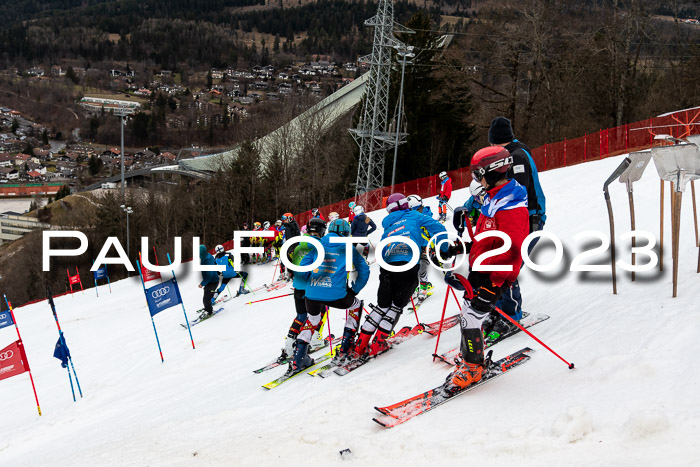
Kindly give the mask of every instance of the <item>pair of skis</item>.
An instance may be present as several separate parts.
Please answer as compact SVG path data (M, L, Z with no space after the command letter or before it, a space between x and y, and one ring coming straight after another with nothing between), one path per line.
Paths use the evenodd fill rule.
M480 380L461 390L454 392L448 391L445 384L436 387L403 401L383 407L374 407L380 414L372 420L384 427L390 428L403 423L419 415L429 411L467 392L472 390L501 375L527 362L533 350L526 347L490 364Z
M426 333L433 336L437 335L440 325L440 321L437 322L429 324L420 324L413 327L405 327L400 330L393 336L388 338L386 342L390 344L388 348L384 349L373 355L365 355L359 358L346 361L339 365L334 364L330 362L308 374L324 378L329 376L333 373L343 376L364 365L378 356L390 350L393 346L401 343L419 334ZM459 323L459 315L455 315L444 320L442 328L443 332L455 326Z
M277 359L271 362L260 368L253 371L254 373L258 374L289 363L293 361L293 355L283 359ZM328 347L327 342L323 342L315 345L310 346L308 353L311 354L318 351ZM339 344L342 338L338 337L333 339L331 345L334 346Z
M452 399L473 389L527 362L530 358L530 354L534 351L530 348L526 347L496 361L490 363L480 381L456 392L447 390L446 385L444 384L405 400L388 406L374 408L382 414L372 419L377 423L388 428L396 426L445 403ZM548 319L548 315L543 314L529 315L525 314L520 323L523 328L528 328ZM458 347L442 354L433 356L450 365L455 365L460 351ZM513 330L499 336L494 339L486 337L485 344L487 348L521 331L519 327Z

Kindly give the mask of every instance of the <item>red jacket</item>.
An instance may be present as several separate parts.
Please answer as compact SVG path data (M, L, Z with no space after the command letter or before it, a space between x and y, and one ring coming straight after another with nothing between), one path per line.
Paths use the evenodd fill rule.
M490 275L490 279L493 284L500 286L507 281L511 283L517 278L522 264L521 251L522 243L529 233L529 215L527 207L518 207L513 209L496 211L494 217L488 217L483 214L478 219L474 235L475 237L480 233L491 230L498 230L509 236L512 242L511 247L505 252L483 260L481 265L512 265L512 271L482 271ZM499 237L486 237L473 244L469 256L470 267L474 265L475 260L485 253L500 247L504 244ZM488 190L491 199L505 185Z
M449 199L451 196L452 190L452 186L451 179L448 177L446 181L442 186L440 192L440 196L445 196Z

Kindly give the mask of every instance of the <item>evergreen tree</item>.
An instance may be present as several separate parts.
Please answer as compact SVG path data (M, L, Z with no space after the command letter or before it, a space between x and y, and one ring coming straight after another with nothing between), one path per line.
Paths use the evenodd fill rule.
M98 175L103 164L101 159L94 155L89 158L88 165L89 171L91 175L96 176Z

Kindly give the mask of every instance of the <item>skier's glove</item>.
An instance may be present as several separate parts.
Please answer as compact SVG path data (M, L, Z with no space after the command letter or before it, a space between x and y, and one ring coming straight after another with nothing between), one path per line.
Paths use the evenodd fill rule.
M498 294L500 287L493 284L481 286L477 291L471 302L472 307L476 310L484 312L484 313L492 311L494 303L497 301Z
M462 243L458 241L448 246L446 254L448 258L451 258L459 254L465 253L464 252L464 248Z
M530 227L530 232L534 232L540 230L541 230L540 224L541 218L542 217L538 214L534 214L529 217Z

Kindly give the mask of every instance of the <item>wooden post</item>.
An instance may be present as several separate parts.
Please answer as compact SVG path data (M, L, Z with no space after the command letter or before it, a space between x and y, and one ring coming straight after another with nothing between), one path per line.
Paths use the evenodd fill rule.
M679 254L679 244L680 222L680 214L682 199L682 192L672 191L672 199L675 199L673 206L672 229L673 275L673 298L677 297L678 268Z

